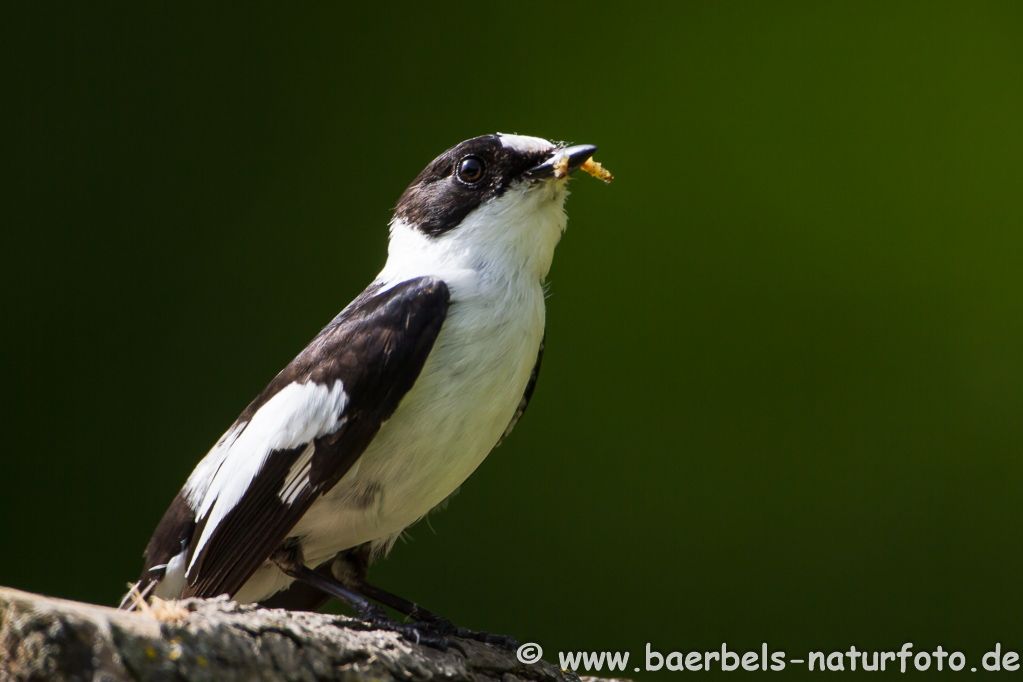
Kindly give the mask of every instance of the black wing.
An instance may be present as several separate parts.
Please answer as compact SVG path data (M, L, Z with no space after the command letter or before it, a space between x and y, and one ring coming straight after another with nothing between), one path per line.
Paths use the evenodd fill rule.
M216 472L193 484L199 468L168 511L150 543L142 582L162 576L161 566L187 547L187 582L180 596L209 597L225 593L234 594L285 538L315 499L335 485L358 459L386 419L391 416L420 373L447 315L450 291L441 280L420 277L377 294L380 288L367 290L326 327L265 389L239 418L228 434L233 434ZM259 452L261 464L248 462L254 474L228 477L251 453L254 438L244 432L252 423L260 423L260 409L279 417L282 399L315 386L325 394L340 381L343 388L342 407L328 418L330 424L305 438L297 437L285 443L287 447L267 445ZM286 479L295 482L286 495L281 490ZM289 428L302 416L298 407ZM199 495L189 486L206 485ZM295 463L304 475L295 479Z

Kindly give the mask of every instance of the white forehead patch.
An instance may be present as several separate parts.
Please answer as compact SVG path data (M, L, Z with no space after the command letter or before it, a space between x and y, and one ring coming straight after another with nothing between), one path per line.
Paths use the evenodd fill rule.
M522 153L536 152L545 151L554 147L553 143L547 140L541 138L526 136L498 133L500 139L503 147Z

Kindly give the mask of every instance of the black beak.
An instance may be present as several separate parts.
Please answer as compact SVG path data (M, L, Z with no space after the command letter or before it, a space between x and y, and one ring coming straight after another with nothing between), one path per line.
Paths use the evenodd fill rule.
M570 175L580 168L585 162L591 158L597 149L596 145L576 145L553 151L544 162L526 171L525 177L532 179L544 179L555 176L556 172L560 170L556 177L562 177Z

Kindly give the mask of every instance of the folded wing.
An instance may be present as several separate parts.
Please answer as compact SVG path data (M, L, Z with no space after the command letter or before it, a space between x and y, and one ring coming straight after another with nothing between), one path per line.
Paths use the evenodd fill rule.
M449 301L447 285L434 278L417 278L384 291L370 287L333 321L270 383L198 466L162 520L149 544L140 590L169 575L168 566L185 571L180 597L234 594L281 543L316 498L332 488L354 464L419 376L446 317Z

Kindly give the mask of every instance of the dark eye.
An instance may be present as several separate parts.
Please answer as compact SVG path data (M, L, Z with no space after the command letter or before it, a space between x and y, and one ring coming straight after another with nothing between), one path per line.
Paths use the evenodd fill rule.
M481 179L485 170L485 164L478 156L468 156L460 160L457 171L457 176L459 180L467 184L475 183Z

